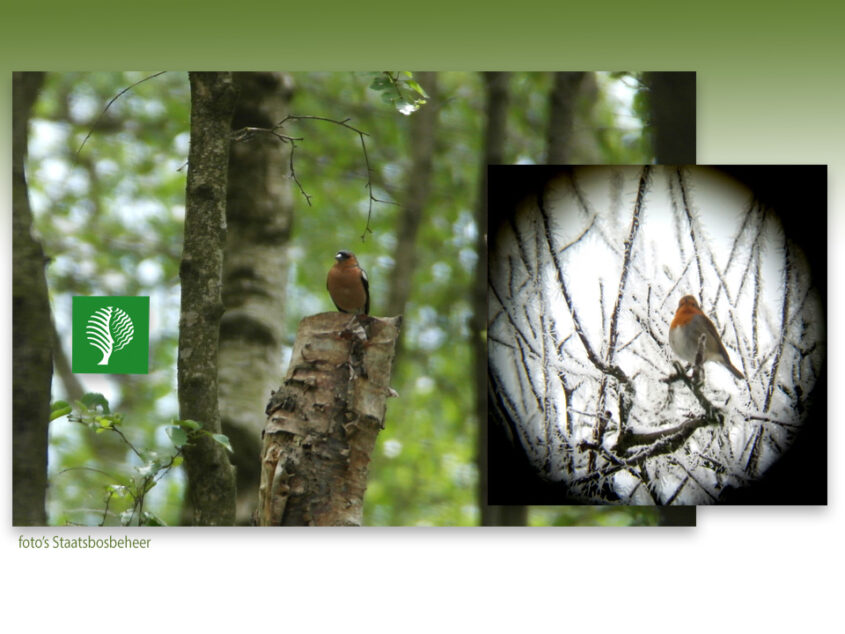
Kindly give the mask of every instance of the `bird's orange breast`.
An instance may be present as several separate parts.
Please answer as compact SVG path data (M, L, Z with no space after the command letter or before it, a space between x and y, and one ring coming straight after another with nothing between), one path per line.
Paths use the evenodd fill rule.
M682 305L676 312L672 322L669 328L674 328L687 325L700 311L688 305Z

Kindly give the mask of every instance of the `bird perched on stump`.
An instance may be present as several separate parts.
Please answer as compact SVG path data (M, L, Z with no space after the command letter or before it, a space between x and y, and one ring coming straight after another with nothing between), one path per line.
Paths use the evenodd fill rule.
M701 335L705 337L702 362L712 361L724 366L739 379L744 379L743 374L732 364L716 328L712 322L701 310L695 296L687 295L680 299L677 311L670 326L669 339L670 346L678 357L691 363L695 362Z
M360 266L354 253L344 250L339 250L335 256L335 262L328 272L327 281L327 288L333 302L339 311L347 313L360 314L368 314L370 301L368 279L366 273Z

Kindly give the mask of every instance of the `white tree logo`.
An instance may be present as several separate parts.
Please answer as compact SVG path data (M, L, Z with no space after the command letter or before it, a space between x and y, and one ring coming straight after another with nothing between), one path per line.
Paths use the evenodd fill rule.
M126 312L117 307L109 306L100 309L93 313L87 322L86 331L87 338L90 344L102 352L103 358L97 365L108 365L111 354L115 351L121 350L132 341L134 334L134 327L132 321Z

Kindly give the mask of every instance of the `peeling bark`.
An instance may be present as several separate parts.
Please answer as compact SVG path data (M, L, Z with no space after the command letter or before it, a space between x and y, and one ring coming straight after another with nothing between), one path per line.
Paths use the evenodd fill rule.
M378 432L384 427L387 397L391 393L389 383L401 318L377 318L339 313L319 313L300 322L288 372L281 387L274 393L267 407L267 421L264 430L259 494L258 523L264 526L274 525L359 526L362 522L363 498L367 484L368 467Z

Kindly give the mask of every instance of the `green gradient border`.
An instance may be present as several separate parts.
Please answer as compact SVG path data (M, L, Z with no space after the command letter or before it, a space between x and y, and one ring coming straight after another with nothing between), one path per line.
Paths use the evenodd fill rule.
M52 0L9 4L0 23L0 48L5 69L0 109L10 131L11 70L245 69L324 70L396 69L473 70L690 70L698 72L698 163L830 163L832 190L842 180L845 125L844 37L845 5L815 1L784 7L761 2L714 2L682 8L675 2L558 4L529 0L504 6L436 1L399 6L395 3L312 2L308 3L189 1L176 3L153 0L142 6L104 1L69 3Z
M5 122L5 147L9 147L11 70L245 69L324 70L396 69L473 70L690 70L698 72L698 163L829 163L833 208L840 208L836 184L842 182L845 139L845 83L843 79L845 5L814 1L783 7L762 2L714 2L682 8L675 2L558 4L529 0L500 8L489 3L426 2L402 6L392 3L312 2L308 3L189 1L175 3L152 0L142 6L104 1L69 3L52 0L9 4L0 23L0 46L5 71L0 106ZM6 168L3 182L8 192L10 175Z
M677 2L630 3L616 0L581 4L528 0L503 6L437 1L401 6L393 2L354 3L333 1L292 3L244 1L188 0L178 3L152 0L141 5L107 1L67 3L56 0L34 0L5 7L0 40L3 56L15 70L93 70L147 68L328 70L390 68L432 69L595 70L618 68L634 70L700 70L735 77L746 76L749 69L781 75L823 76L841 65L845 6L832 7L830 2L809 1L791 8L760 2L737 3L715 0L704 6L679 7Z

